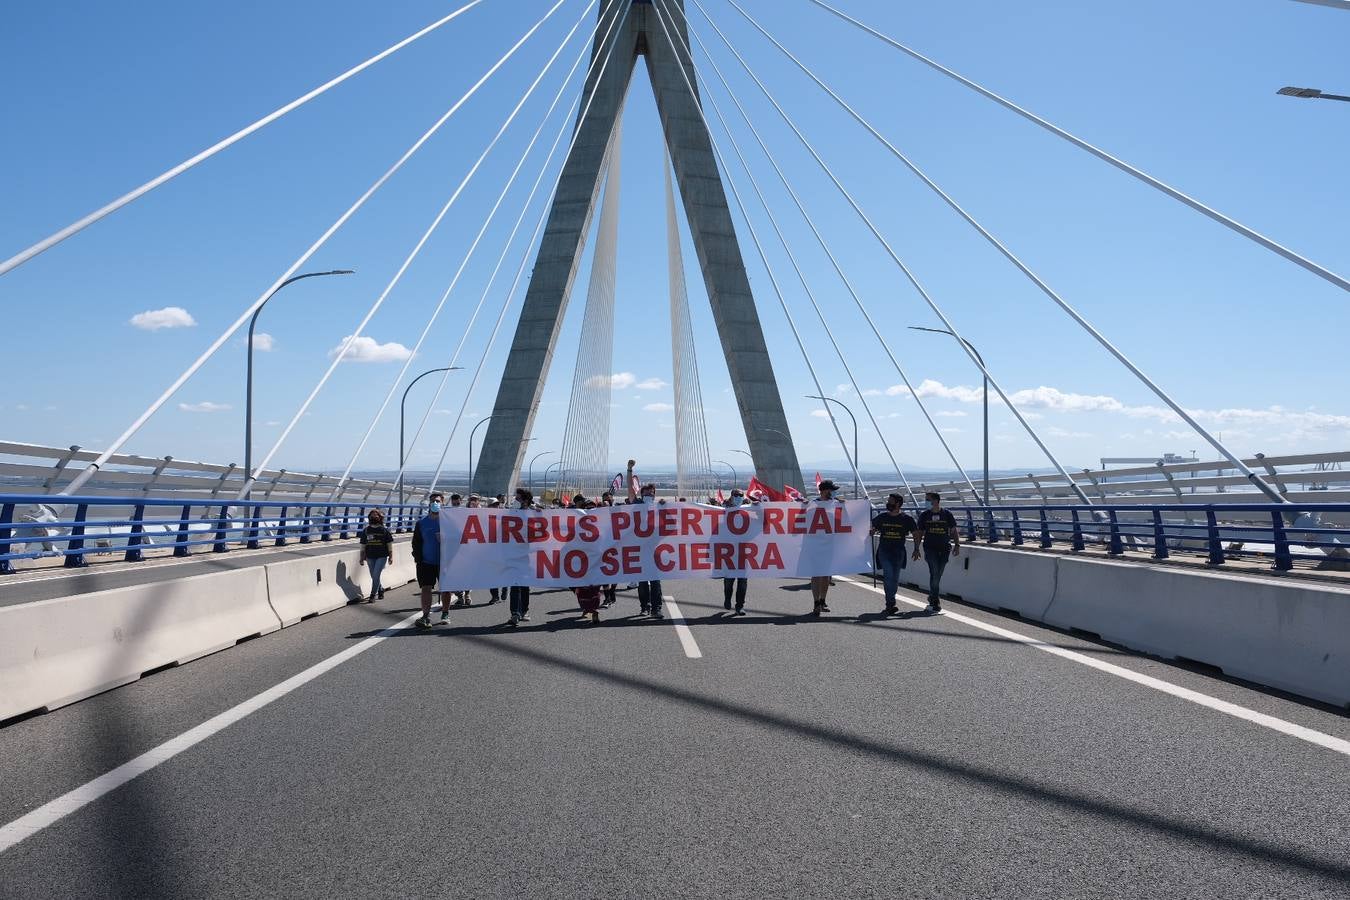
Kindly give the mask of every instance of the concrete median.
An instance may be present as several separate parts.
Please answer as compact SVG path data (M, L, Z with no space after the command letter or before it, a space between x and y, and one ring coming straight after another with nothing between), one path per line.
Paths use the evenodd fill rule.
M241 639L278 630L281 626L269 603L267 582L263 567L259 566L33 602L0 608L0 720L39 709L59 707L136 680L149 671L195 659L233 645Z

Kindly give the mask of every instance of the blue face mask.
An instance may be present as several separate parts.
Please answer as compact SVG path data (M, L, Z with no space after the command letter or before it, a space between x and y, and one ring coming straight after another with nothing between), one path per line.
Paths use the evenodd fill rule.
M929 505L931 509L936 510L939 506L939 501L930 501Z
M432 514L438 514L441 510L441 501L432 501L430 504L429 509Z

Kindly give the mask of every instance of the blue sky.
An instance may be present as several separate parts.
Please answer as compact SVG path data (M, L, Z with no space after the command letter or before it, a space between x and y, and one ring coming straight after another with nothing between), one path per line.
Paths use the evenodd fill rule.
M1285 453L1350 447L1350 403L1343 374L1350 305L1342 292L841 23L807 1L744 4L932 176L1239 453ZM0 439L103 448L551 4L491 1L0 280L11 376L0 402ZM1350 272L1345 210L1350 207L1350 104L1276 97L1286 83L1350 93L1350 13L1286 0L1142 0L1127 4L965 2L954 4L837 0L842 8L1340 273ZM378 6L346 0L232 3L225 7L146 0L136 4L24 4L10 12L0 43L7 125L0 146L0 256L4 258L451 10L457 4L416 0ZM1091 465L1099 455L1154 455L1203 447L1145 390L747 25L725 0L703 0L929 289L1068 465ZM258 355L256 459L296 408L586 3L571 0L305 268L357 268L357 276L304 281L271 302L260 324L273 346ZM579 34L366 331L381 349L370 362L344 364L276 457L289 469L342 469L399 370L398 347L411 347L585 38ZM667 315L661 135L645 72L639 66L626 113L614 372L633 376L615 395L610 455L666 463L674 458L667 331L647 327ZM978 371L944 338L904 330L938 323L738 68L690 0L691 19L825 232L964 463L979 466ZM900 462L915 467L948 468L943 452L760 156L749 156ZM241 461L244 345L236 335L127 446L132 452L216 461ZM732 206L800 458L806 465L843 458L795 346L740 215ZM562 118L558 111L409 374L447 362ZM688 273L713 458L745 446L699 274ZM864 418L758 206L750 211L825 385ZM560 444L586 282L583 266L537 421L535 448ZM1046 464L1006 411L995 409L991 425L995 469ZM413 458L418 468L434 465L469 378L457 372ZM524 284L467 407L473 423L489 412ZM519 238L460 364L475 366L525 243ZM397 405L384 417L357 468L387 468L397 459ZM753 143L708 67L703 76L749 152ZM882 465L883 446L864 423L862 461ZM409 401L409 417L421 416L435 385L427 378ZM450 445L448 466L463 468L467 425ZM749 181L734 162L730 175L750 201Z

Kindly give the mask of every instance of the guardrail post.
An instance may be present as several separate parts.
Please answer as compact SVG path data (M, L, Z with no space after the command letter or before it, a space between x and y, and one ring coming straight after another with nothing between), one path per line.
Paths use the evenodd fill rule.
M246 548L252 550L259 549L259 536L261 512L261 505L252 506Z
M217 521L217 528L215 536L215 542L213 546L213 552L218 553L222 553L227 552L227 531L229 522L228 517L230 506L222 506L220 514Z
M1015 546L1020 546L1024 543L1018 509L1014 506L1011 511L1012 513L1012 541Z
M1117 511L1111 508L1108 512L1110 527L1109 550L1110 555L1123 555L1124 548L1119 526Z
M1274 561L1274 569L1282 571L1287 571L1293 569L1293 559L1282 513L1277 509L1271 511L1273 539L1275 548Z
M1154 543L1153 559L1166 559L1171 555L1167 545L1165 531L1161 510L1154 508L1153 513Z
M971 510L967 509L965 511L967 534L967 542L974 543L977 539L977 533Z
M13 552L13 544L9 542L13 535L11 527L15 507L15 503L5 503L0 508L0 555L6 555ZM16 571L10 559L0 559L0 574L12 574Z
M988 534L987 541L990 544L997 544L999 540L998 532L993 510L986 506L986 522Z
M83 536L85 532L85 521L87 516L88 504L78 504L75 519L76 524L71 528L70 539L67 543L67 551L76 551L67 555L65 561L65 567L70 568L83 567L87 565L83 551L85 542Z
M286 534L287 528L287 519L288 507L282 505L279 517L276 537L274 541L274 546L285 546L287 542Z
M1207 508L1206 512L1208 545L1209 551L1208 562L1212 565L1220 565L1225 563L1225 556L1218 532L1216 512L1211 508Z
M143 521L145 509L144 503L135 506L131 519L132 523L131 529L124 558L124 562L140 562L143 558L143 554L140 548L143 541Z
M175 542L174 557L185 557L191 555L190 549L187 545L189 534L189 522L191 511L191 504L183 504L181 511L179 526Z
M1072 549L1075 551L1081 551L1085 549L1085 543L1079 515L1077 508L1071 509L1073 527L1072 540Z
M331 538L333 513L333 506L326 506L324 523L321 532L321 542L330 542Z
M1043 507L1040 511L1040 544L1043 549L1051 548L1053 543L1046 510Z
M306 500L304 507L304 513L301 526L299 542L302 544L309 544L311 538L310 534L312 519L312 508Z
M351 506L344 506L339 535L339 539L346 540L350 537L348 529L350 520L350 512Z

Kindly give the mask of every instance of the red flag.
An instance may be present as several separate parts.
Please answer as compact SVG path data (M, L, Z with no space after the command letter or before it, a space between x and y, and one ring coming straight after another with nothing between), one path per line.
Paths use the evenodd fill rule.
M611 491L616 494L623 489L623 477L621 473L615 475L611 485Z
M723 490L719 487L717 491L716 498L718 503L724 505L726 501Z
M806 499L804 495L791 485L785 485L783 493L785 499L789 501L802 501Z
M752 499L763 501L780 501L786 498L758 480L756 477L752 476L746 490L746 496Z
M814 479L817 490L819 490L819 487L822 481L822 478L819 472L817 472Z
M633 474L631 477L631 487L634 493L640 496L641 490L641 484L637 475Z

